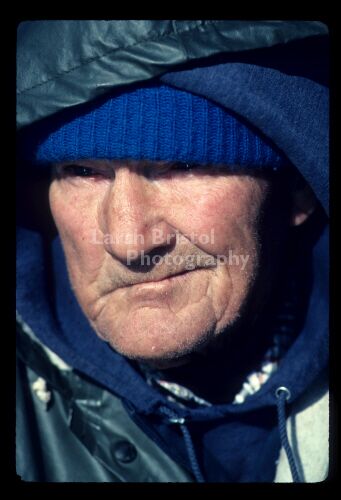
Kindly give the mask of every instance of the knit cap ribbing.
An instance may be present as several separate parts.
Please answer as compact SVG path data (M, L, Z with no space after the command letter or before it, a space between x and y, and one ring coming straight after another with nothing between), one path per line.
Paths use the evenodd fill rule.
M47 135L39 144L35 153L35 162L40 163L50 163L88 159L125 159L159 161L174 161L204 164L226 164L231 166L278 167L287 161L264 139L235 116L219 106L199 96L164 85L151 85L127 91L111 97L92 109L74 116Z

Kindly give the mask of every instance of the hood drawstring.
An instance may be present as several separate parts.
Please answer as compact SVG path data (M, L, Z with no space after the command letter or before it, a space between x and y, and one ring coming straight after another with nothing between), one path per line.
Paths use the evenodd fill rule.
M288 388L282 386L277 388L275 393L277 400L277 406L278 424L280 436L281 443L286 453L291 472L292 477L294 482L301 482L298 472L297 466L295 460L287 435L285 406L286 402L290 400L291 394Z
M192 439L189 431L185 423L185 418L179 416L173 411L166 407L161 407L160 411L165 414L168 418L169 423L178 424L183 435L185 443L186 449L190 463L192 471L198 483L199 482L205 482L199 466L194 447Z
M277 408L278 422L281 444L285 451L293 480L293 482L297 483L301 482L294 456L288 438L286 424L286 410L285 406L287 401L289 401L291 397L291 393L287 387L282 386L277 388L275 393L277 400ZM160 411L168 417L168 422L170 423L179 425L184 438L186 449L189 459L192 471L198 483L199 482L205 482L199 466L190 432L186 426L184 417L180 417L173 411L166 407L161 407Z

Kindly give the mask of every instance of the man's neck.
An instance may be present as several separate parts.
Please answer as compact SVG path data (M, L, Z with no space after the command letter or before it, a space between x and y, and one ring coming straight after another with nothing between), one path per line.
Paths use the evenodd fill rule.
M165 379L186 387L199 397L213 404L233 402L235 396L240 390L248 374L261 364L264 354L269 346L270 341L269 336L259 330L260 326L255 325L248 330L244 328L237 331L227 332L224 338L213 344L200 353L193 354L189 363L179 367L163 370L162 374Z

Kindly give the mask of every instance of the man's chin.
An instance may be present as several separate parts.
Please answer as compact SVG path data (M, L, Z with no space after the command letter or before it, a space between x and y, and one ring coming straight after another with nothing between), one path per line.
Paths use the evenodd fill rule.
M216 345L219 351L220 337L227 337L234 328L235 322L218 330L215 324L206 324L204 329L192 322L192 329L181 324L177 325L173 322L157 322L155 317L157 313L152 314L148 311L142 316L141 314L132 321L124 321L116 324L112 321L97 323L95 330L98 336L109 344L114 351L129 359L146 364L157 369L165 369L179 367L192 361L193 357L207 355Z
M178 366L188 362L189 356L199 349L214 337L215 322L194 321L190 322L190 317L180 321L166 310L147 307L149 308L141 308L130 313L113 316L100 317L96 323L91 323L98 336L105 341L117 352L130 359L140 361L159 368L164 368Z

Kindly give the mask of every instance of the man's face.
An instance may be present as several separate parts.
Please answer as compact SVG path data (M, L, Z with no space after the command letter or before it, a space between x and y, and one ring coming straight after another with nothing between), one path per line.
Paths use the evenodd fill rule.
M258 280L263 249L263 213L271 192L271 183L266 178L233 174L219 167L196 167L187 171L184 164L174 164L126 161L83 160L78 162L59 164L50 188L51 210L62 240L73 290L84 312L97 334L123 355L163 366L171 366L236 324Z

